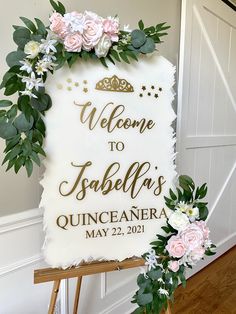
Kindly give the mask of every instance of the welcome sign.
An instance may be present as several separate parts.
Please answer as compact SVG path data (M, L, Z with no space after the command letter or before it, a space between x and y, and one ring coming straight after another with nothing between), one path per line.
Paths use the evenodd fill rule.
M78 264L83 261L102 260L121 260L134 256L140 256L149 249L149 243L157 233L161 232L160 228L168 214L165 204L164 197L172 186L175 173L173 146L175 142L171 125L176 116L171 105L173 98L174 68L170 62L156 54L143 57L138 63L134 62L130 65L120 64L106 68L96 62L91 61L75 64L72 69L64 67L47 80L47 89L52 98L53 105L45 118L47 133L45 144L47 156L44 163L46 168L42 184L44 191L42 195L41 206L45 208L44 221L46 236L44 251L47 262L53 267L67 267Z

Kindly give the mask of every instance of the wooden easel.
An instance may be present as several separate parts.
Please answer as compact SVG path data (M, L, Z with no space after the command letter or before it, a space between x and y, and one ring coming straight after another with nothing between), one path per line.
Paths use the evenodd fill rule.
M34 284L38 284L40 283L54 281L49 307L48 314L54 314L55 306L60 286L61 280L66 279L73 278L77 277L77 283L74 302L73 314L78 314L78 309L79 301L82 279L83 276L101 273L114 271L127 269L142 266L144 266L145 262L142 258L135 259L127 259L121 262L99 262L87 264L82 265L78 267L74 267L66 270L48 268L36 270L34 272ZM171 314L171 309L168 303L168 307L164 314Z

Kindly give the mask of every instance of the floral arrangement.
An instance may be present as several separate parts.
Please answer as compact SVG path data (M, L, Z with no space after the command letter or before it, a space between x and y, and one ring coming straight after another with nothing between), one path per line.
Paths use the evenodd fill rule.
M206 196L207 190L206 184L196 188L192 179L187 176L179 176L179 187L177 187L175 194L171 189L169 198L165 197L166 205L171 210L165 226L162 227L164 235L157 234L157 239L151 243L152 247L149 252L143 255L147 266L147 272L143 271L137 278L138 290L135 294L132 302L138 304L138 308L133 312L136 314L159 314L163 308L167 308L169 300L174 301L174 292L180 281L185 287L186 283L185 272L187 268L191 268L206 255L215 255L215 247L209 238L210 231L205 222L208 215L207 203L201 200Z
M139 28L131 31L127 25L121 31L118 17L111 17L103 18L92 12L87 11L83 13L75 12L67 13L62 3L49 0L54 10L49 19L50 23L49 27L45 26L42 21L35 17L35 23L24 17L20 17L25 26L13 26L15 30L13 34L14 41L17 45L17 50L8 54L6 58L9 69L5 74L0 87L5 89L4 95L9 96L18 93L17 101L13 102L8 99L0 100L0 137L6 140L5 157L2 164L7 163L7 170L13 168L17 174L21 167L25 167L29 177L33 169L33 162L40 166L40 155L46 155L42 147L45 134L45 125L43 119L45 112L50 109L52 102L50 97L45 90L45 84L48 73L52 73L67 63L70 67L79 59L85 60L92 59L98 60L106 67L108 61L113 63L122 61L129 64L132 59L138 61L138 55L152 53L156 48L156 44L161 43L161 37L168 34L164 31L170 27L163 23L146 28L141 20L138 24Z

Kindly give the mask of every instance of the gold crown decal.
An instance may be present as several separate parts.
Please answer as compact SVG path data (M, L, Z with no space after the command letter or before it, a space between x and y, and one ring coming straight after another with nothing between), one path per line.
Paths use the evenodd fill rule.
M133 86L127 81L128 80L118 78L116 75L115 75L110 78L107 77L103 79L96 84L96 88L97 90L115 92L134 92Z

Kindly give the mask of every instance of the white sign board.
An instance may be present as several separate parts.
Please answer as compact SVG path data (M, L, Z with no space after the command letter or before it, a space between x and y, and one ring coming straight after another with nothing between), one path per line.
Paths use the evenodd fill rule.
M174 67L163 57L153 54L131 64L110 64L108 70L98 62L86 62L78 63L71 68L63 67L48 79L47 90L52 98L53 106L46 115L45 120L47 131L45 146L47 157L44 163L46 168L42 184L44 191L42 196L41 205L45 209L44 220L46 235L44 250L46 261L53 267L67 267L78 264L83 261L100 260L121 260L134 256L140 256L149 249L149 243L161 229L167 214L164 197L168 192L176 174L173 162L174 154L173 146L175 142L171 125L176 116L171 105L173 99Z

